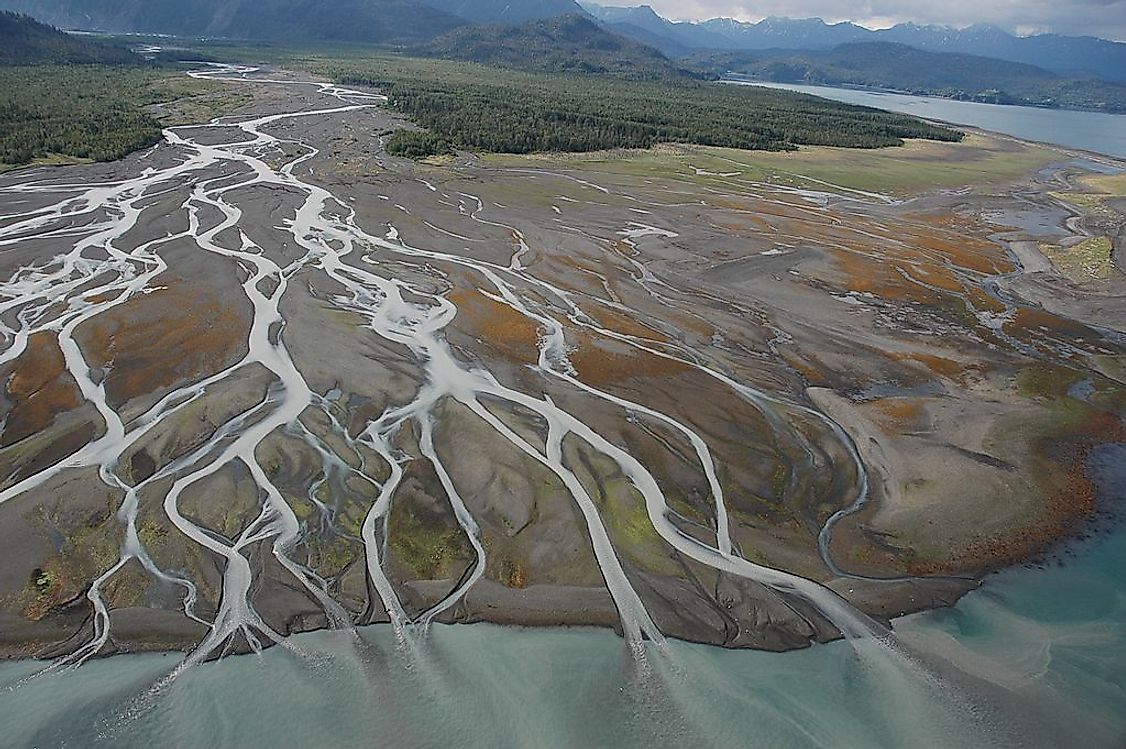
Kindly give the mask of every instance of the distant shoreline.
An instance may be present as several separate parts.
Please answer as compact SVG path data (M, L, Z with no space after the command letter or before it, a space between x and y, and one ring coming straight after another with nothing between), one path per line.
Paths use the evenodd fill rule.
M722 75L718 82L727 83L758 85L765 84L771 87L785 87L796 86L839 89L876 94L886 94L924 98L942 99L947 101L1008 107L1018 107L1051 111L1064 111L1121 116L1126 116L1126 111L1110 111L1103 109L1073 106L1040 104L1029 102L1001 102L989 101L968 97L948 96L936 91L916 91L848 83L779 81L743 75L735 72L727 72Z

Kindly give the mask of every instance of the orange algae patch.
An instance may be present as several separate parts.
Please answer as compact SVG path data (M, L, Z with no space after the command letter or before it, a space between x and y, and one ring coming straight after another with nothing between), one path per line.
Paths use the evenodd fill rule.
M108 401L118 405L131 399L158 391L184 379L195 378L218 371L235 362L245 349L248 330L246 315L227 304L204 285L181 278L165 281L167 288L155 293L135 297L94 318L79 329L80 343L93 365L109 366L106 383Z
M939 304L943 298L940 294L911 282L900 275L894 268L906 265L889 258L870 257L866 253L834 249L832 252L838 266L847 278L845 285L847 290L862 293L870 293L887 300L908 300L928 304Z
M983 237L992 231L976 221L951 214L914 214L907 217L918 223L897 225L896 229L901 239L922 249L938 253L960 268L989 275L1013 270L1012 262L1001 246Z
M925 414L924 401L906 398L888 398L874 402L872 405L878 415L878 420L882 427L901 433L915 431L923 425Z
M670 313L670 322L672 322L681 330L693 332L706 339L710 339L717 331L716 327L699 318L686 313L678 312Z
M583 382L595 387L620 382L634 378L649 378L670 377L692 372L692 367L677 361L614 343L602 344L586 333L580 335L578 347L570 354L569 359ZM618 350L610 350L609 345L613 346Z
M819 367L803 359L791 354L784 353L783 356L787 364L804 378L810 386L817 387L829 386L829 381L824 369L824 364Z
M846 276L848 290L872 293L885 298L937 303L945 291L960 294L972 293L973 286L959 276L959 272L973 276L990 275L1011 270L1012 264L1001 246L980 236L988 230L972 220L952 214L910 214L902 219L888 219L888 223L871 220L852 220L835 225L806 220L787 221L783 231L820 245L832 254L839 268ZM981 300L992 309L993 303Z
M959 382L963 382L969 372L979 370L977 365L964 365L957 361L936 355L916 352L889 354L894 361L911 361L916 362L926 367L934 374Z
M496 301L475 290L454 290L447 297L458 309L455 325L459 322L465 323L464 331L475 338L480 338L497 349L508 358L516 361L535 362L539 355L538 343L539 337L538 327L530 320L512 308Z
M1086 340L1092 340L1097 338L1090 329L1080 323L1040 309L1021 307L1005 326L1006 331L1012 334L1020 332L1014 328L1026 331L1039 331L1067 341Z
M64 357L53 334L42 332L29 336L25 352L13 363L14 370L7 382L6 397L12 405L7 415L1 443L6 446L48 427L59 414L80 406L78 388L66 371Z
M656 340L664 340L665 336L654 330L624 315L607 310L599 310L593 317L597 320L600 326L620 334Z

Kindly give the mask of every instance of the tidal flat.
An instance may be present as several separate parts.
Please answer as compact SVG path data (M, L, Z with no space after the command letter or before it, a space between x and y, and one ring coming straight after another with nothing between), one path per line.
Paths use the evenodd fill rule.
M781 652L837 639L882 638L897 617L953 603L993 571L1036 559L1090 526L1101 510L1088 458L1103 445L1123 442L1123 197L1113 158L1099 164L980 132L964 142L864 151L812 148L777 155L683 146L577 156L477 156L473 153L419 164L386 156L380 135L403 124L378 95L290 74L221 67L200 75L253 98L232 117L169 129L156 149L109 164L26 170L0 176L0 315L5 418L0 436L0 653L69 665L118 652L185 650L188 665L286 642L297 632L388 622L397 633L446 622L612 627L636 654L670 639Z

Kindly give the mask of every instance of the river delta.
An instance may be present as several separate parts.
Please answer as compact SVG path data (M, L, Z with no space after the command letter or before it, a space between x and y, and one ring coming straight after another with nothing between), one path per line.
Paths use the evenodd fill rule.
M586 642L618 664L621 714L639 716L672 698L693 665L727 653L682 643L804 654L726 654L759 669L833 662L835 677L903 702L907 724L930 702L947 708L920 735L1024 736L973 707L982 676L933 658L939 624L921 634L906 615L952 605L997 570L1055 558L1065 541L1114 527L1105 507L1122 488L1090 467L1123 439L1123 234L1126 180L1118 160L973 131L962 144L918 143L877 151L814 149L775 155L683 146L587 155L458 156L419 165L385 156L379 142L399 122L380 96L280 72L218 66L194 74L250 89L254 103L208 125L170 128L162 145L114 164L24 171L0 176L0 324L5 387L0 502L0 653L30 660L3 671L13 704L51 679L119 667L144 684L122 709L147 711L216 657L265 649L272 669L289 657L316 670L324 644L354 653L353 672L386 658L442 670L446 657L427 650L534 648L529 638L545 638L548 663ZM141 651L184 651L115 667L91 658ZM584 629L448 628L469 623L612 628L622 639ZM779 746L797 720L775 705ZM905 735L906 725L875 730L873 741ZM442 681L414 675L422 695ZM1116 736L1111 719L1091 739Z

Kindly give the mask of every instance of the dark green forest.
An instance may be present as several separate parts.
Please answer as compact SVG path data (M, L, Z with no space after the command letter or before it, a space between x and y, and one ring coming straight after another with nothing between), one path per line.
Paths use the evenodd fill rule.
M126 49L65 33L22 15L0 12L0 164L19 165L52 154L82 159L111 160L160 141L161 126L139 108L151 101L153 80L168 75L145 67L141 58Z
M387 94L392 106L437 136L433 143L493 152L586 151L614 148L644 148L667 141L749 149L788 150L800 145L826 145L865 148L901 145L905 137L950 141L960 140L963 134L906 116L775 90L690 81L641 82L604 77L539 74L445 61L388 56L365 59L304 61L345 84L371 86ZM422 142L409 135L412 150Z
M0 67L0 163L19 165L50 154L101 161L117 159L135 150L155 144L161 137L161 128L158 122L139 108L153 100L152 84L155 78L168 75L145 69L96 66L44 66L30 67Z

